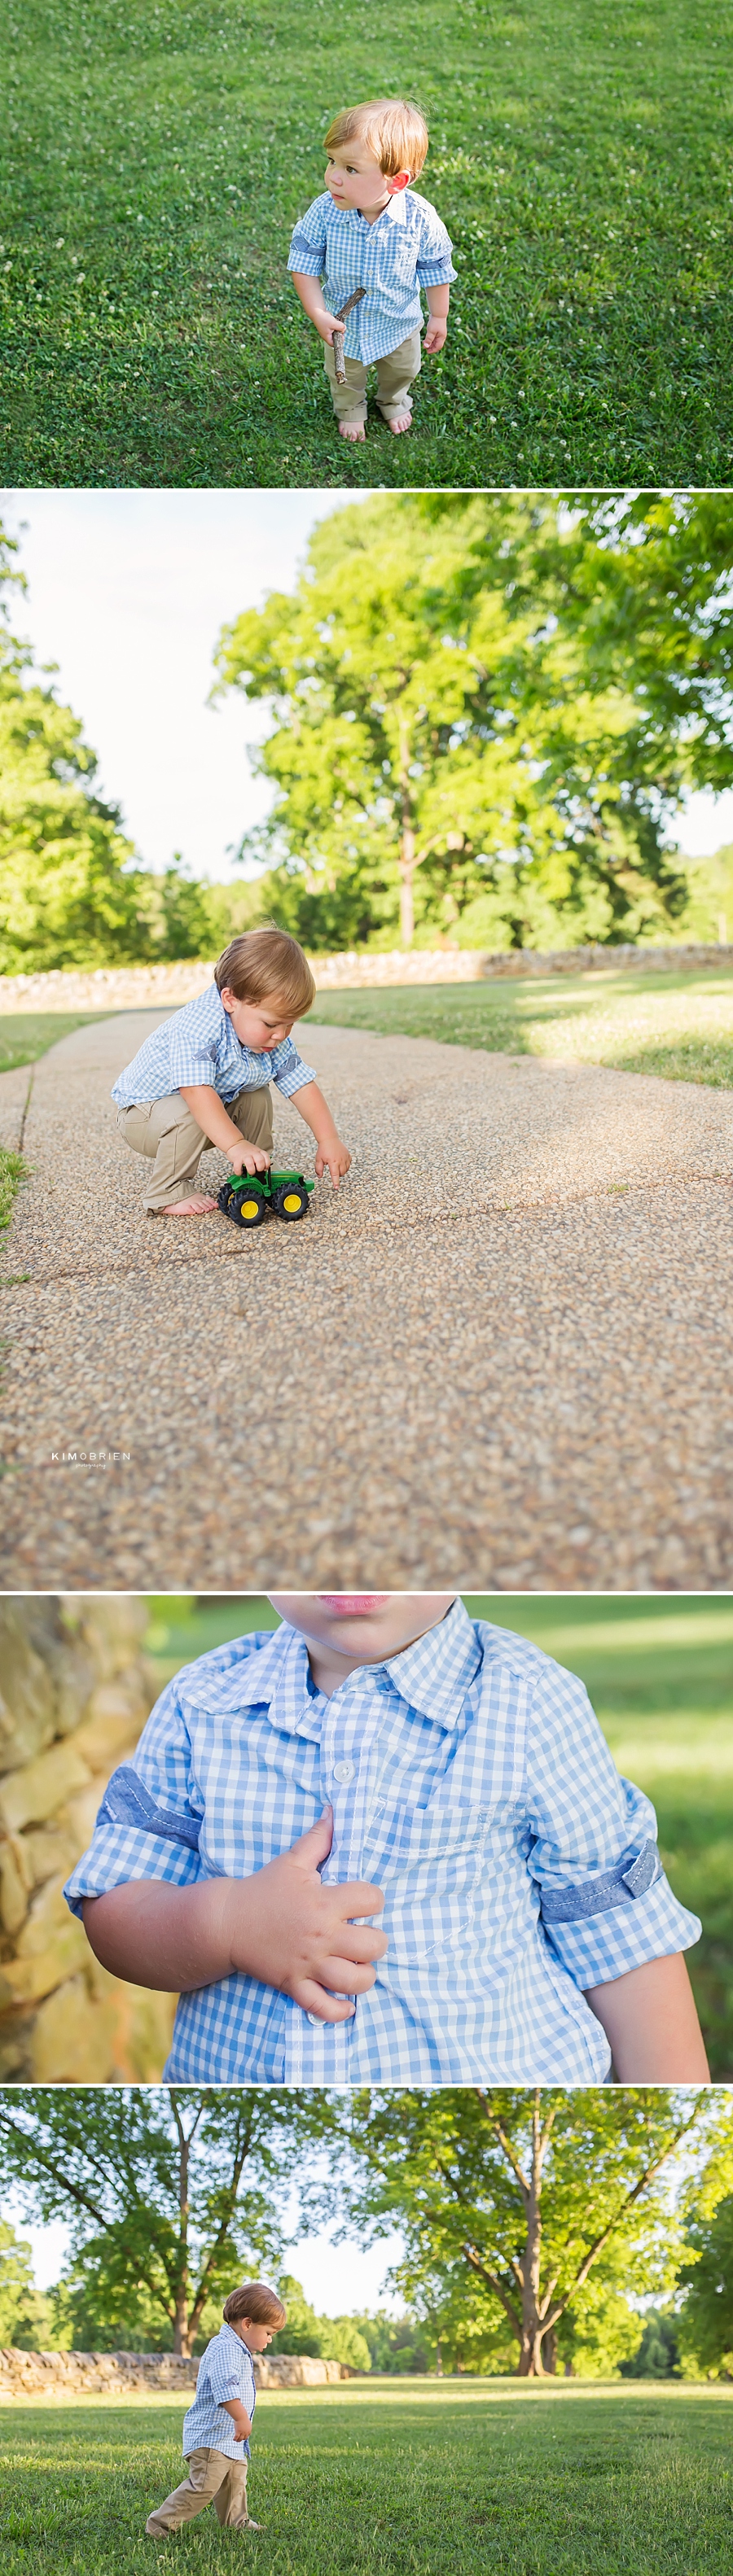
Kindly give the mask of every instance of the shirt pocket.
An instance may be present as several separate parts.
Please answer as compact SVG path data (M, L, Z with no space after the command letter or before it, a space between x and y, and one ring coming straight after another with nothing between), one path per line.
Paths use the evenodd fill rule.
M415 1967L459 1949L474 1920L478 1905L484 1906L491 1850L497 1830L502 1838L496 1808L456 1795L432 1799L426 1806L395 1809L382 1841L376 1819L364 1847L365 1872L383 1886L386 1900L384 1924L390 1944L385 1964L387 1971Z

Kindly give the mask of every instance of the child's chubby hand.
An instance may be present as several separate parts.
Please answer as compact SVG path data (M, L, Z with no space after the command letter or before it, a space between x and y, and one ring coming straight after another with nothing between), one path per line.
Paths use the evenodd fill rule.
M286 1852L244 1882L227 1882L232 1970L243 1972L289 1995L302 2009L327 2023L343 2022L354 2014L350 1998L370 1990L376 1980L373 1962L383 1956L389 1944L383 1931L351 1919L381 1912L385 1901L381 1889L367 1882L322 1882L318 1867L329 1855L333 1834L333 1812L328 1806L319 1821Z
M318 1178L323 1177L324 1171L328 1168L334 1189L338 1189L341 1179L350 1170L352 1159L351 1154L338 1138L333 1146L320 1145L315 1160L315 1171Z
M241 1139L229 1149L230 1169L241 1174L244 1170L250 1175L268 1169L272 1161L272 1155L259 1147Z
M437 354L444 345L447 337L447 322L443 317L431 316L428 321L424 338L424 350L426 354Z

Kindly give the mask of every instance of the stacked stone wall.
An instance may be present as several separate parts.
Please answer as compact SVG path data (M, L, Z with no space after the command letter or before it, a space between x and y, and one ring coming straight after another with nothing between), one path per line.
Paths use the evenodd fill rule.
M610 947L599 944L559 952L461 950L447 942L433 950L377 952L363 951L311 956L309 961L318 990L491 980L598 971L720 968L733 966L733 945L672 943L656 947L625 944ZM137 967L55 970L0 979L0 1012L47 1011L105 1012L156 1007L172 1011L202 992L212 980L215 960L186 961Z
M148 1618L144 1604L132 1596L6 1596L0 1604L0 2081L81 2082L152 2079L160 2074L169 2042L175 2002L167 1996L123 1984L98 1965L63 1896L64 1879L89 1841L104 1787L116 1764L132 1755L157 1690L141 1647Z
M186 2396L196 2388L198 2360L184 2360L173 2354L54 2352L31 2352L18 2349L0 2349L0 2395L21 2397L45 2395L73 2400L75 2396L99 2393L112 2396L161 2391ZM333 2384L354 2375L347 2366L312 2355L273 2355L254 2357L254 2374L257 2388L276 2388Z

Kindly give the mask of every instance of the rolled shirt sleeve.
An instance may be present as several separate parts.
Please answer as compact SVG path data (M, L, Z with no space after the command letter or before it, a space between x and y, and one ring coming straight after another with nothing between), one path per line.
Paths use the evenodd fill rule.
M72 1871L63 1891L71 1911L81 1919L84 1900L134 1880L158 1879L179 1885L193 1884L201 1874L198 1847L204 1809L192 1777L190 1741L178 1696L178 1678L162 1694L150 1716L132 1761L119 1766L108 1783L97 1817L93 1840Z
M277 1049L273 1058L272 1080L285 1097L292 1097L296 1091L316 1079L315 1071L302 1060L292 1039L288 1039Z
M564 1672L563 1708L547 1679L536 1693L528 1741L527 1811L531 1837L527 1866L539 1889L543 1934L552 1952L582 1990L608 1982L656 1958L691 1947L701 1936L700 1920L677 1901L664 1872L656 1845L657 1821L653 1805L640 1789L618 1774L582 1683ZM568 1727L568 1689L572 1698L572 1725Z
M452 244L446 228L432 207L426 206L423 200L423 220L422 235L416 270L418 284L424 289L433 285L455 282L457 274L452 261Z
M287 265L289 271L320 277L326 265L327 240L324 216L330 201L327 197L321 197L313 202L304 215L296 224L293 231Z

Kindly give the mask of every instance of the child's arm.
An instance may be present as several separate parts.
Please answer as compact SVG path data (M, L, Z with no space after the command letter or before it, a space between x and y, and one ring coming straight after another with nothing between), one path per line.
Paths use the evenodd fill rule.
M240 1129L230 1118L225 1105L213 1087L207 1084L180 1087L181 1095L205 1136L228 1155L232 1168L240 1172L245 1169L250 1174L267 1168L273 1157L261 1149L243 1139Z
M337 327L334 316L329 312L325 304L319 279L305 272L291 271L294 286L306 313L325 342L332 343L334 331Z
M653 1959L611 1981L585 1990L585 1999L606 2032L612 2052L615 2075L620 2081L646 2083L709 2082L709 2070L689 1977L682 1953Z
M424 347L426 354L436 354L444 345L447 334L447 320L449 308L450 288L448 284L439 284L425 288L430 317L424 338Z
M351 1164L351 1155L340 1139L323 1094L315 1081L310 1081L290 1095L293 1103L310 1127L316 1139L318 1149L315 1165L316 1174L320 1179L325 1168L329 1168L334 1188L338 1188L341 1176L348 1172Z
M250 2438L252 2430L251 2421L243 2404L239 2399L230 2401L222 2400L224 2410L228 2412L232 2418L236 2440L243 2442Z
M169 1992L190 1992L240 1972L291 1996L300 2007L326 2022L343 2022L353 2014L353 2003L339 1999L368 1991L375 1982L374 1960L382 1957L388 1946L385 1934L350 1920L382 1912L383 1891L369 1883L321 1882L319 1867L331 1851L333 1812L327 1807L322 1818L284 1854L247 1879L211 1878L182 1888L157 1880L130 1880L83 1904L84 1925L91 1947L105 1968L129 1981Z

